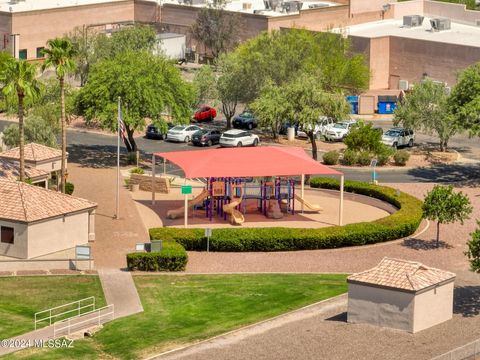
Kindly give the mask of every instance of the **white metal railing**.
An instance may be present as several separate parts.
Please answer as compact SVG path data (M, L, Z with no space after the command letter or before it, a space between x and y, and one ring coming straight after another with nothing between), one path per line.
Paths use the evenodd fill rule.
M65 316L69 313L71 317L77 317L85 314L84 309L91 309L87 311L95 311L95 297L91 297L85 298L77 301L55 307L35 313L34 318L34 325L35 331L40 323L48 323L49 326L56 322L59 317ZM71 306L71 309L63 311L60 309L65 309ZM61 311L62 312L57 313L57 311Z
M114 320L115 317L114 312L114 305L112 304L83 314L79 317L74 317L59 321L54 323L53 326L54 338L61 336L70 335L73 329L77 329L77 331L84 328L95 325L100 325L110 320Z
M474 341L459 347L448 352L431 359L432 360L477 360L480 356L480 338Z

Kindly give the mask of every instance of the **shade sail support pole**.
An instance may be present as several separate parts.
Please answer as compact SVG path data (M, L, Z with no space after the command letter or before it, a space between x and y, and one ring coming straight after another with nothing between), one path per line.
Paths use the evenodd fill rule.
M301 205L301 212L303 215L304 211L304 188L305 178L305 174L302 174L301 177L301 196L302 200Z
M156 171L155 166L156 158L154 153L152 156L152 190L151 188L152 193L151 195L152 201L152 205L155 205L155 173Z
M343 224L343 217L344 199L344 175L342 174L340 178L340 190L339 209L339 226L342 226Z

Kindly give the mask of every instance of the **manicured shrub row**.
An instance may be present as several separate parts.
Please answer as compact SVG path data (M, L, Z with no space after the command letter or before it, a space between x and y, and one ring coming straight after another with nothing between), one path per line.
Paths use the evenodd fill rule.
M183 271L185 268L188 261L188 256L184 247L178 243L171 241L163 241L162 252L138 253L133 253L127 254L127 264L128 270L133 271L137 270L144 271Z
M396 213L376 221L315 229L287 228L280 227L264 228L236 228L214 229L210 241L210 251L279 251L335 248L347 246L370 244L392 240L408 236L415 232L419 225L422 217L421 201L409 195L401 192L397 197L395 189L381 186L376 186L365 183L345 181L345 191L373 197L390 203L400 209ZM188 250L206 250L206 240L203 229L154 228L149 230L151 238L174 241L181 244ZM313 178L310 183L312 188L339 189L339 182L333 179Z

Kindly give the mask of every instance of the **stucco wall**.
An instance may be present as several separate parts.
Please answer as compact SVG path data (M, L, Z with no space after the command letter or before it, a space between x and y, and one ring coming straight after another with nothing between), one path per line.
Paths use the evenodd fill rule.
M0 255L2 255L19 258L27 258L28 255L27 242L28 233L26 224L11 222L0 220L0 226L2 226L14 228L14 244L8 244L0 242Z
M392 14L395 19L403 19L403 16L414 15L424 15L424 0L409 0L411 1L399 2L392 5Z
M453 297L454 283L453 281L420 294L415 295L414 305L415 311L414 310L413 332L417 332L438 324L451 319L453 314Z
M55 160L42 163L33 163L35 167L35 168L49 172L58 171L62 170L61 169L61 159L57 159L59 160ZM66 162L66 168L68 168L68 159Z
M432 42L414 39L391 37L390 42L390 74L400 75L400 79L408 80L410 82L417 82L421 80L424 73L429 77L435 80L444 81L450 86L455 84L458 71L467 67L480 61L480 47L474 47L436 42Z
M134 0L128 0L124 1L115 1L115 2L63 8L14 13L12 15L12 33L20 33L19 49L27 49L29 59L36 59L36 48L45 46L46 40L57 37L60 37L69 32L78 26L97 24L114 23L134 20Z
M413 294L404 292L400 292L381 288L369 287L357 284L349 283L348 302L348 322L353 323L365 323L385 327L394 328L407 331L413 331L413 320L414 298Z
M30 224L28 230L28 258L32 258L51 253L70 248L89 242L89 215L87 211L80 213L36 223Z
M424 6L424 15L431 17L444 17L449 18L455 21L455 22L473 25L475 25L477 20L480 20L480 15L479 11L467 10L465 5L461 4L454 4L442 2L434 1L425 1Z

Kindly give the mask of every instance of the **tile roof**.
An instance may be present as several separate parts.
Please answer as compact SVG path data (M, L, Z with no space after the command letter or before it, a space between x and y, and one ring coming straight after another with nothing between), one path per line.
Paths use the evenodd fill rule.
M361 283L387 287L408 291L415 292L445 281L455 278L455 274L450 272L426 266L421 263L385 257L378 265L373 268L363 272L350 275L347 279L348 282Z
M19 166L18 162L13 162L1 159L0 160L0 178L8 179L10 180L17 181L20 175ZM25 174L26 178L34 179L39 178L48 178L49 173L43 170L30 166L26 165L25 168Z
M30 143L25 145L24 152L24 156L26 161L35 162L41 161L48 160L60 157L62 156L61 150L53 148L43 145L35 143ZM0 153L0 158L9 159L13 159L18 160L20 157L20 153L19 146L5 151Z
M20 182L15 182L8 180L0 179L0 219L24 222L30 222L68 214L74 212L95 207L98 205L87 200L79 198Z

